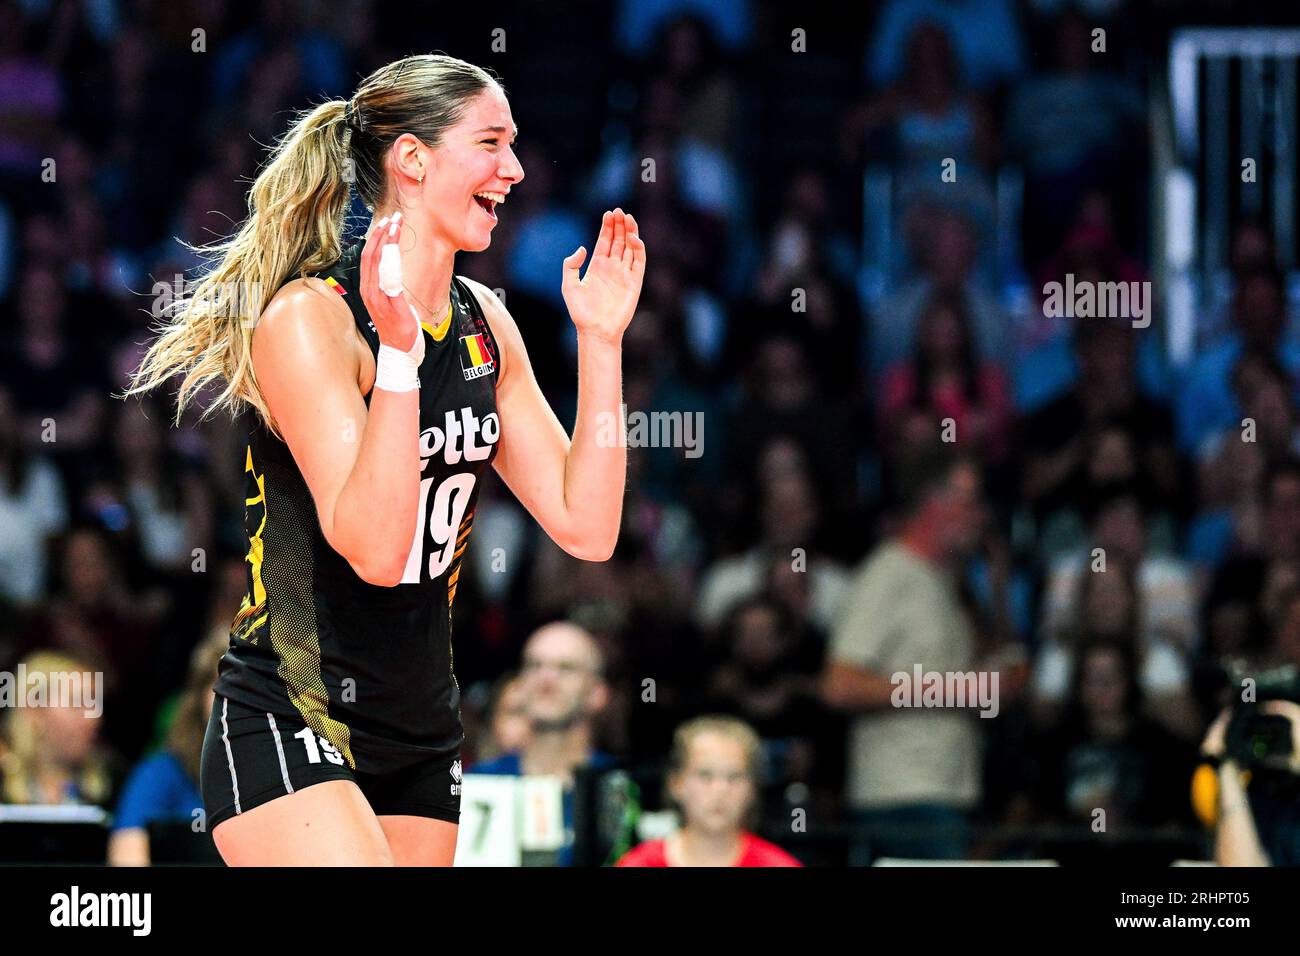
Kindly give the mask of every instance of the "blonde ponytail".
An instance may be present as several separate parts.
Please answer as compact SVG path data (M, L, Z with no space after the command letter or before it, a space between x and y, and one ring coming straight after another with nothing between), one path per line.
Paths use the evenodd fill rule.
M123 396L148 391L177 375L183 375L177 397L176 423L195 394L215 380L226 385L210 404L203 417L224 406L234 413L251 405L267 423L271 420L255 379L251 356L252 335L263 310L287 278L328 267L342 255L343 221L350 193L349 129L344 121L347 100L332 100L302 113L277 144L248 194L249 217L234 237L206 246L186 246L216 262L194 289L164 306L165 319Z

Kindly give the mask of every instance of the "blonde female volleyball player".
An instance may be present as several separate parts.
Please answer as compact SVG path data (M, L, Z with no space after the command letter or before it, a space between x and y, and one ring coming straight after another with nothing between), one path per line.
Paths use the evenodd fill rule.
M606 212L584 276L585 246L563 260L561 288L578 336L578 415L570 439L539 390L516 322L489 289L453 273L455 254L488 247L500 204L525 175L512 148L516 131L504 90L488 72L453 57L406 57L372 73L349 101L330 101L302 116L281 141L251 188L249 217L199 287L181 303L142 363L131 390L144 390L181 373L181 406L209 381L225 384L216 404L245 410L250 422L245 458L248 589L221 666L203 755L201 781L209 827L226 862L233 864L451 864L459 818L462 727L451 645L451 609L480 486L490 463L551 538L574 557L608 559L618 536L627 462L621 443L598 441L603 411L618 415L621 398L621 340L639 299L646 252L634 218L619 209ZM351 180L374 217L364 241L343 249L340 233Z

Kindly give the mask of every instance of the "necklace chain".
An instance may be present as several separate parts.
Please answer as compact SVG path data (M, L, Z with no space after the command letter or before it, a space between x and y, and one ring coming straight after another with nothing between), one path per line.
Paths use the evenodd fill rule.
M436 329L452 317L453 302L449 295L449 302L447 314L442 320L435 324L432 320L434 314L433 310L429 307L408 288L403 291L422 308L430 317L430 325Z

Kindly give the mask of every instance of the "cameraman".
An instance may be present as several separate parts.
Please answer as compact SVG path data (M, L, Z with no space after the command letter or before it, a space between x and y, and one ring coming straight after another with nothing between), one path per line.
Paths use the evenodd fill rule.
M1214 857L1219 866L1300 866L1300 808L1296 795L1300 779L1300 752L1294 744L1300 741L1300 705L1286 700L1268 700L1257 705L1260 712L1283 717L1288 721L1293 744L1286 768L1261 768L1251 771L1251 778L1256 784L1248 795L1242 768L1234 757L1226 756L1226 735L1233 708L1226 708L1211 725L1201 748L1202 755L1217 763L1218 795Z

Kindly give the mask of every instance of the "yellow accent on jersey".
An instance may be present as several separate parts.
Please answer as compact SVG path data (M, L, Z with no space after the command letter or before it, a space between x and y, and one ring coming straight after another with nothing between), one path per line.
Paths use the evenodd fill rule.
M252 475L258 489L257 496L245 500L246 509L261 504L263 511L257 531L249 536L249 548L245 558L250 567L251 590L244 598L232 624L232 633L240 638L254 644L258 643L258 630L266 621L266 591L262 576L264 549L262 537L266 524L265 491L264 477L255 473L250 446L247 450L245 472Z
M428 323L423 321L420 323L422 328L426 331L438 342L442 341L445 337L450 326L453 313L453 306L449 304L448 314L441 324L435 329Z
M262 567L264 548L262 537L266 524L265 480L264 475L258 475L254 468L250 446L247 450L245 471L253 474L259 492L257 496L246 500L246 507L261 504L263 509L261 522L255 535L250 537L250 548L246 557L252 568L253 594L252 604L259 608L265 606L266 592L262 577Z
M328 693L322 677L320 642L314 619L309 615L283 614L271 621L269 631L271 647L280 659L278 672L285 686L289 699L315 733L328 741L343 755L349 766L356 766L350 747L350 728L328 715ZM264 573L270 572L279 594L294 586L310 588L310 584L277 563L264 569L265 548L263 538L267 525L268 512L264 475L256 472L249 446L246 457L246 472L252 474L258 489L258 495L246 499L246 508L262 504L261 521L255 533L250 535L247 559L252 569L252 593L246 596L235 620L234 631L253 644L259 643L261 629L269 621ZM307 554L305 541L278 540L274 546L282 549L279 553ZM313 604L310 594L301 594L298 605L310 608ZM246 630L240 626L250 619Z

